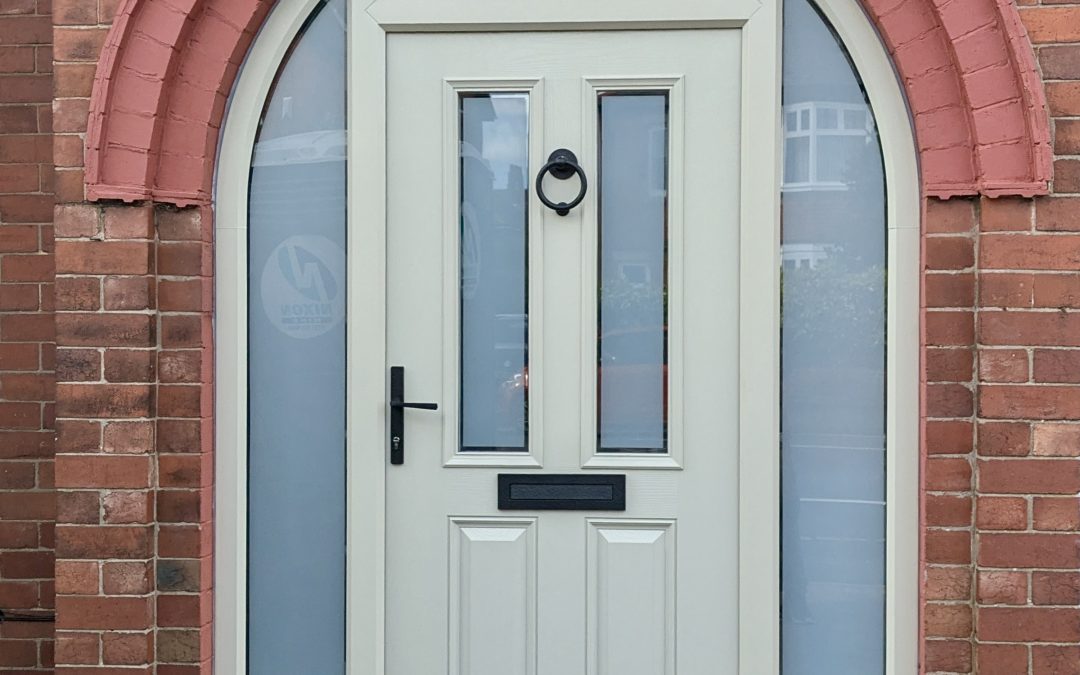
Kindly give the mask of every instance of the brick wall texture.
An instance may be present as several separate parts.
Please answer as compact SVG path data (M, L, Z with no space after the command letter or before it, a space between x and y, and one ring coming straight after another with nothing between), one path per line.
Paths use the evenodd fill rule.
M113 16L129 17L134 0L0 0L0 609L57 611L56 631L50 624L0 624L0 672L39 673L53 670L72 675L192 675L210 673L212 562L212 212L209 206L183 208L151 203L87 202L84 184L84 151L95 70ZM923 205L923 338L923 671L937 674L1080 675L1080 53L1080 3L1020 0L1019 14L1028 32L1049 105L1055 177L1048 197L928 197ZM260 0L179 0L162 3L172 25L177 13L213 1L215 22ZM865 0L897 13L927 0ZM933 0L941 14L960 18L963 0ZM233 59L232 46L205 42Z
M16 611L50 610L54 606L53 565L55 494L53 487L54 412L53 277L51 97L52 93L52 37L49 0L1 0L0 5L0 608ZM52 626L46 623L0 623L0 672L50 672L53 664Z
M1044 81L1052 124L1055 176L1051 195L1034 199L929 200L926 206L924 250L925 352L924 596L925 670L932 673L1077 675L1080 669L1080 404L1080 6L1047 1L1020 7Z

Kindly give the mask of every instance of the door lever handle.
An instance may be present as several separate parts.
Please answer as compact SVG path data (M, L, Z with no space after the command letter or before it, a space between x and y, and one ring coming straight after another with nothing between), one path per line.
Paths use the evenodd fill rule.
M438 404L430 402L406 402L404 392L404 367L394 365L390 370L390 394L389 398L390 418L389 430L390 450L390 461L392 465L399 465L404 463L405 440L404 427L404 409L409 408L427 410L438 410Z
M405 402L398 400L391 400L389 405L393 408L408 408L430 410L438 410L438 403Z

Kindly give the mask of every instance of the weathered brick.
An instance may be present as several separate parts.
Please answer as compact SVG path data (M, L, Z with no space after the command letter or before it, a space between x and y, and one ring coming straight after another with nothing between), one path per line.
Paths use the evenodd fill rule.
M151 563L140 561L107 561L102 564L102 586L105 593L111 595L138 595L150 593L153 587L151 571L152 567Z
M925 423L924 434L928 454L964 454L970 452L973 448L973 423L968 420L930 420Z
M967 640L950 639L946 640L938 639L934 639L925 641L925 666L928 672L970 673L972 665L972 643Z
M1038 497L1033 497L1033 522L1035 530L1050 531L1080 531L1080 499L1075 496L1065 497Z
M1074 424L1059 424L1044 423L1034 425L1034 447L1033 454L1039 456L1080 457L1080 425Z
M138 597L108 597L62 596L57 599L57 628L75 630L81 629L114 630L144 630L152 627L152 603L150 598Z
M145 274L150 271L151 261L151 247L149 243L121 241L73 241L63 240L56 243L56 269L57 273L78 274Z
M57 414L63 417L131 418L149 416L152 400L151 386L145 385L62 384L57 387L58 397Z
M55 320L58 343L69 346L124 347L153 347L154 333L153 316L141 314L62 313L57 315Z
M58 557L73 559L133 559L148 558L152 553L152 528L141 526L124 526L58 525L57 532L56 553Z
M993 199L985 198L981 199L980 218L979 223L981 231L987 232L998 231L1026 231L1032 229L1033 219L1032 201L1027 199L1002 197Z
M985 493L998 494L1071 494L1080 492L1080 462L1068 459L992 459L980 461L978 467L980 490Z
M1028 593L1027 574L1023 572L982 570L978 572L977 583L977 600L982 604L1023 605L1027 603Z
M984 385L981 390L979 405L979 413L981 417L1004 419L1037 419L1052 420L1075 419L1080 418L1080 387L1070 386L1058 386L1050 387L1035 385Z
M988 641L1063 642L1075 642L1080 640L1080 609L1037 608L1027 607L983 607L978 610L978 619L980 639Z
M1032 575L1032 602L1037 605L1080 605L1080 572L1062 572L1034 571Z
M979 643L976 648L977 672L983 675L1014 675L1027 672L1028 660L1028 646L1019 644L987 644Z
M1028 510L1026 498L1018 497L997 497L981 495L977 499L976 523L980 530L1025 530L1028 526Z
M1080 546L1074 536L1066 534L1032 533L985 533L980 536L979 557L979 564L985 567L1012 568L1021 567L1068 569L1075 569L1080 563Z
M103 455L81 454L64 457L57 461L57 486L64 488L145 488L149 487L151 463L147 455Z

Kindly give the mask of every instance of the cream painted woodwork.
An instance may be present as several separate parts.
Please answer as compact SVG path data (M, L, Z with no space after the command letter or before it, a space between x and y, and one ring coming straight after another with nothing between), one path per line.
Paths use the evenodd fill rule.
M737 671L739 651L739 336L740 232L742 47L739 30L696 30L390 35L387 52L387 363L405 368L407 400L440 402L440 411L406 410L405 463L387 468L387 674L446 673L457 675L651 675ZM594 416L596 370L597 226L599 93L625 90L668 94L668 422L670 454L597 453ZM528 93L529 446L527 452L459 452L460 253L459 95L477 92ZM498 511L495 476L501 472L595 473L599 469L627 474L626 511ZM574 150L592 185L584 202L563 218L540 203L531 184L551 150L562 147ZM554 199L571 200L579 182L546 180L545 189Z

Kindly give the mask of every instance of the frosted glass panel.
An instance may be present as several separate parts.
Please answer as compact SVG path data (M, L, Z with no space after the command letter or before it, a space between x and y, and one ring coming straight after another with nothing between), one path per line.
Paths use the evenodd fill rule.
M344 674L345 650L345 343L346 221L345 0L329 0L316 12L294 44L275 81L262 118L253 155L249 201L249 300L248 672L259 675Z
M885 565L885 409L886 212L881 150L871 110L859 80L833 32L808 0L785 0L783 93L785 146L783 195L782 432L782 665L784 675L884 674Z
M528 412L528 243L527 200L528 94L522 93L480 93L460 96L461 247L460 251L461 279L461 449L465 451L526 451Z
M599 96L600 134L599 198L598 351L598 451L666 453L667 433L667 200L667 92L613 92Z

